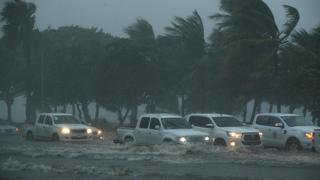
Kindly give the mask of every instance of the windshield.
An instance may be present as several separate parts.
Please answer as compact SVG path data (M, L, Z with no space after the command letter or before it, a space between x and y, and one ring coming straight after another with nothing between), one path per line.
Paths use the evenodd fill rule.
M190 129L191 127L187 121L185 119L181 118L162 118L161 121L163 125L164 129Z
M313 125L311 121L307 120L302 116L281 116L282 118L288 126L292 127L297 126L311 126Z
M232 117L213 117L213 119L217 126L222 127L238 127L243 126L236 118Z
M75 117L71 116L54 116L54 120L55 124L80 124L80 123Z

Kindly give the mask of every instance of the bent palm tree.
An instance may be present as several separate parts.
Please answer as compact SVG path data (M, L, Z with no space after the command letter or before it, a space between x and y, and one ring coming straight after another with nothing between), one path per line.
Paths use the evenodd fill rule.
M32 99L31 70L31 42L33 30L35 22L35 15L36 7L33 3L29 3L22 0L15 0L6 2L4 7L1 12L1 22L5 22L5 25L3 26L4 34L4 39L9 47L16 49L18 46L22 45L22 46L26 60L26 77L25 81L26 91L26 118L27 122L31 122L35 117L35 113L31 113L33 112L31 97Z

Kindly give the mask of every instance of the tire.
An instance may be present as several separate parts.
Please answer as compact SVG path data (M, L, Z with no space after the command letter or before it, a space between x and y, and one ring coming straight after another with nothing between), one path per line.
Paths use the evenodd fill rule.
M301 151L302 149L300 142L296 139L294 138L292 138L288 140L286 144L286 150L290 152L294 152Z
M214 145L219 146L227 147L225 146L227 146L226 142L222 139L217 139L214 141Z
M134 142L134 139L131 137L125 137L124 140L124 144L129 144Z
M34 136L32 132L30 131L28 131L26 135L26 140L32 141L33 139L34 141Z
M59 134L53 134L51 140L52 138L52 141L58 142L60 139L58 135Z

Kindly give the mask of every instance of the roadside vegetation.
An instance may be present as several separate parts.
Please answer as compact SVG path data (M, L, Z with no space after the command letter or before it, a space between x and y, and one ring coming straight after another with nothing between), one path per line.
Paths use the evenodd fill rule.
M138 105L146 104L146 112L166 111L184 115L190 112L217 112L233 114L241 114L249 120L253 121L253 115L261 111L261 104L266 101L270 106L270 113L274 108L281 112L281 106L289 106L292 113L296 108L303 108L305 112L311 112L314 120L320 119L320 25L309 31L295 29L299 19L299 13L296 8L287 5L283 6L287 16L287 22L282 26L277 26L271 9L261 0L221 0L221 13L212 12L211 17L200 17L196 10L187 17L174 17L165 29L166 33L156 36L150 23L143 19L138 19L129 26L124 28L127 38L114 36L98 28L85 28L73 25L61 27L57 29L48 28L41 31L35 26L35 18L36 6L23 0L11 0L6 2L0 16L3 27L3 36L0 41L0 100L5 101L8 111L8 120L11 121L11 107L16 97L22 95L26 96L26 122L31 123L35 119L36 111L55 112L60 106L65 110L70 105L73 111L89 122L99 118L99 109L103 108L117 113L120 124L124 123L126 119L130 119L132 124L136 122ZM205 37L202 18L210 18L215 25L209 37ZM247 103L254 100L253 114L247 115ZM96 102L96 114L89 114L88 105Z

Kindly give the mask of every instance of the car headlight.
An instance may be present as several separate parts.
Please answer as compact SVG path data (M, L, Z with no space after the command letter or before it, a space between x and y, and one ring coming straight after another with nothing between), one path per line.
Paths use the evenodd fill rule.
M87 134L91 134L92 133L92 129L88 128L87 130Z
M184 143L185 142L187 141L186 137L181 137L180 136L179 141Z
M70 129L68 128L62 128L61 131L62 134L70 134Z
M262 137L263 135L263 133L261 132L259 132L259 136Z
M204 139L205 141L209 141L210 139L207 135Z
M102 133L99 129L98 131L98 135L100 135Z
M305 132L304 135L307 139L313 139L313 132Z
M227 132L227 135L234 138L241 138L242 134L243 133L233 132Z

